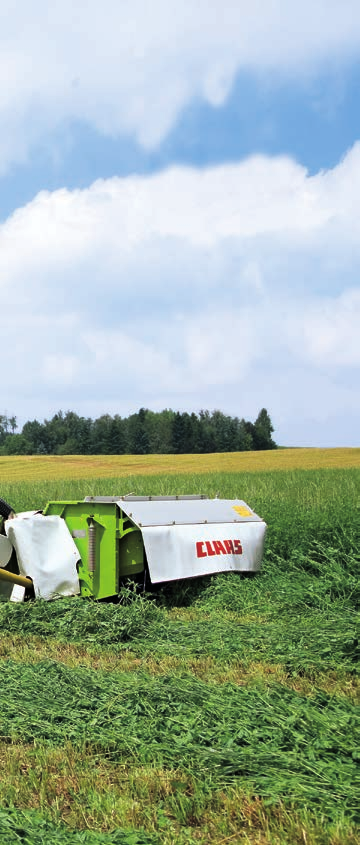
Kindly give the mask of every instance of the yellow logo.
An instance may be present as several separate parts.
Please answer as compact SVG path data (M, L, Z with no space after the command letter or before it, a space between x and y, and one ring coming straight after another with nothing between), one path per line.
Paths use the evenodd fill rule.
M242 505L235 505L237 506L233 506L233 510L237 512L240 516L244 517L248 517L253 515L251 511L246 506Z

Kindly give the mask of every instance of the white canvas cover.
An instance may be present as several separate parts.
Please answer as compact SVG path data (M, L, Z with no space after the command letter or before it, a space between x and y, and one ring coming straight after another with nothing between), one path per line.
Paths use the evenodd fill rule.
M226 571L255 572L260 568L263 553L266 525L262 522L244 523L241 527L225 524L159 526L142 528L142 534L152 583L192 577Z
M118 506L124 511L141 530L152 584L156 583L228 571L254 572L260 569L263 554L266 530L266 523L249 508L243 500L197 499L192 501L188 499L140 500L129 497L117 501Z
M80 591L76 563L79 558L79 553L64 520L58 516L44 516L40 514L26 513L5 522L5 531L16 552L20 574L31 578L34 585L35 597L48 600L63 596L77 595Z

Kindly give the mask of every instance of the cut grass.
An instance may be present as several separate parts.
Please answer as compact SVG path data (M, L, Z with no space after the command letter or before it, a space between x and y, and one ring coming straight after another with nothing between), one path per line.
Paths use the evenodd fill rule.
M23 666L8 660L1 665L2 703L0 718L0 734L3 740L56 745L69 741L85 753L123 765L130 759L138 765L180 769L214 788L240 784L246 792L259 795L271 803L281 800L285 803L318 808L325 818L335 823L344 811L350 821L360 822L360 779L358 765L358 750L360 743L360 710L347 700L318 692L310 699L280 685L254 688L227 684L219 688L188 677L150 677L144 674L96 672L85 669L69 669L53 661Z
M22 663L34 664L47 660L55 661L69 668L90 668L119 673L126 672L145 672L152 676L167 675L182 677L186 676L198 678L212 684L260 685L282 684L304 695L313 695L318 689L333 695L344 696L355 703L360 701L360 679L341 670L321 673L289 673L282 664L273 664L259 661L243 664L237 658L227 661L210 656L183 658L172 655L159 656L151 654L141 655L128 649L118 652L95 649L61 643L59 641L31 636L24 641L24 637L7 635L0 639L0 660L6 659Z
M359 793L356 739L359 654L359 471L347 469L230 473L136 476L129 478L43 482L2 487L0 493L20 510L44 504L50 498L76 499L92 493L106 495L133 491L140 494L199 493L244 499L268 521L269 529L263 571L251 580L230 574L167 585L144 597L124 588L117 606L75 599L49 603L0 604L1 718L2 803L18 807L0 814L0 841L34 843L100 842L223 845L228 842L318 845L356 845Z
M161 845L158 837L144 832L119 829L113 831L109 834L83 830L78 831L70 829L66 826L57 824L42 815L32 811L22 811L14 808L0 809L0 841L7 845L53 845L94 845Z
M0 812L0 835L3 831L2 823L12 821L17 830L26 826L27 834L32 827L32 845L52 840L35 838L34 833L55 833L55 842L127 843L135 845L157 842L159 831L163 843L213 843L219 845L227 840L248 843L271 842L304 843L305 826L311 843L328 843L332 845L354 845L357 840L355 829L343 819L341 826L323 820L321 826L311 813L288 809L280 802L271 805L237 787L231 787L226 791L208 786L204 792L198 779L178 769L168 769L132 764L117 767L109 761L83 754L69 743L60 748L36 747L21 745L0 745L0 763L3 772L2 799L6 807L17 803L18 812ZM101 834L89 834L86 828L96 828ZM115 830L114 838L110 840L103 834ZM79 839L75 831L84 828L83 839ZM32 810L24 815L20 809ZM67 828L60 827L61 822L66 822ZM57 840L60 831L63 838Z
M231 573L198 581L193 585L173 586L144 597L124 588L120 596L121 604L103 604L81 599L67 599L54 603L39 602L22 605L0 604L0 630L31 636L53 637L60 641L77 643L86 646L119 650L129 648L140 657L173 657L190 660L206 657L229 663L237 662L246 667L255 662L281 665L287 674L315 677L317 673L357 674L359 666L359 589L356 575L357 553L346 554L339 548L328 549L316 543L312 555L293 554L287 562L270 554L262 574L251 579L243 579ZM193 601L188 613L170 611L175 601L184 601L184 590L187 603Z

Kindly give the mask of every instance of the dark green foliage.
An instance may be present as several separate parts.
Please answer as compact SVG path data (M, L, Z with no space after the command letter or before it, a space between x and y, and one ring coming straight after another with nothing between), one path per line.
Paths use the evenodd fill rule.
M191 422L188 414L176 412L173 419L172 428L172 451L176 454L185 454L193 451L193 445L191 442Z
M6 414L0 414L0 446L2 446L10 431L14 433L17 427L17 422L15 416L9 418Z
M3 455L26 455L32 453L32 445L23 434L17 434L8 434L3 442L1 451Z
M141 455L150 453L150 441L147 430L146 422L147 410L143 408L141 408L138 413L130 416L127 421L127 427L128 437L127 444L129 453L134 454Z
M276 448L276 445L272 439L272 434L274 431L269 414L264 407L259 413L253 427L253 449L263 450Z
M15 418L0 417L0 442L1 454L7 455L26 454L153 454L187 454L272 449L277 447L271 436L273 429L267 409L261 409L255 424L231 417L216 409L212 413L202 410L197 414L181 413L166 409L160 412L153 412L143 407L137 412L124 419L117 415L113 417L106 414L95 420L82 417L71 411L56 413L52 418L41 423L36 420L25 422L21 434L14 434Z

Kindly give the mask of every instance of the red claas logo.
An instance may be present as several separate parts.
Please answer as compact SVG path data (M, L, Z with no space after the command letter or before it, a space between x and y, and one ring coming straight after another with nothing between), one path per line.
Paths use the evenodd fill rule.
M236 539L234 540L225 540L221 541L217 540L207 541L200 541L196 542L196 553L198 558L208 556L221 555L226 554L241 555L243 551L240 540Z

